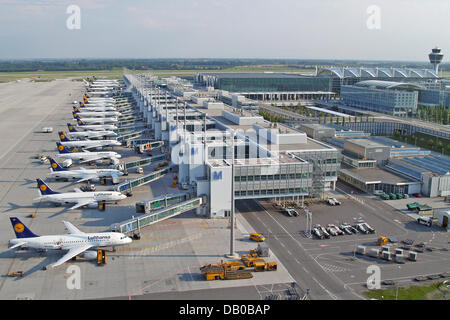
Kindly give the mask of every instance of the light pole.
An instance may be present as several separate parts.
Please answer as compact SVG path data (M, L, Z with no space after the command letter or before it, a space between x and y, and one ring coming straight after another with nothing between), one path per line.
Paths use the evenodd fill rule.
M234 142L235 134L236 133L232 132L231 137L232 142L231 145L232 152L231 153L231 204L230 225L230 253L226 256L229 258L238 258L238 256L235 252L234 244L235 240L234 226L235 222L235 205L234 184L234 146L235 148Z

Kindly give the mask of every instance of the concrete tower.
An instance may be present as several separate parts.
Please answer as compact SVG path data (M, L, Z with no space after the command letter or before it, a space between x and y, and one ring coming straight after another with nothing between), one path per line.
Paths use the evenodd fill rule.
M429 55L429 58L430 62L434 67L436 74L438 74L439 68L439 64L442 62L443 58L443 54L441 53L441 49L437 47L435 47Z

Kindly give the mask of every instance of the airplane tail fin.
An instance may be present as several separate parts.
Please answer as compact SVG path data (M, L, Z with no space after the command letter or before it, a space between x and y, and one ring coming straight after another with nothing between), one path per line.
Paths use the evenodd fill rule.
M59 194L59 192L56 192L51 189L44 181L38 178L37 180L39 191L41 195L42 196L46 195Z
M73 125L69 123L67 123L67 126L69 130L69 132L77 132L77 131Z
M65 142L70 141L71 141L67 136L65 132L66 131L60 131L58 132L60 140Z
M73 118L75 119L79 118L78 115L78 113L74 111L71 113L73 114Z
M53 158L49 157L49 159L51 166L51 170L52 172L67 171L67 169L61 167Z
M83 126L87 124L86 123L82 121L79 117L75 118L77 119L77 122L79 126Z
M18 238L24 238L39 237L30 230L16 217L10 217L10 220L14 230L17 239Z
M56 142L57 148L59 152L59 153L64 154L71 153L71 151L60 143L61 142Z

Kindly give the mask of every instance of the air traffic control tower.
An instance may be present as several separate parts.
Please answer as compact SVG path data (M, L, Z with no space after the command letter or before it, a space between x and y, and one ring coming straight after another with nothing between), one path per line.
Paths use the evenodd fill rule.
M443 54L441 53L441 49L437 47L435 47L429 55L429 58L430 62L434 67L434 69L437 75L438 75L439 65L442 61L443 59Z

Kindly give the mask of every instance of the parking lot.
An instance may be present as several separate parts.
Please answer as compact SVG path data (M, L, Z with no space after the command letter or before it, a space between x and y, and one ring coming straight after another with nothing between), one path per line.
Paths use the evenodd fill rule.
M406 283L413 281L418 276L439 274L450 270L449 266L450 254L446 249L448 245L448 235L443 229L436 226L430 227L418 224L415 220L382 201L354 190L346 185L338 184L341 192L333 192L332 196L341 201L342 205L332 206L323 202L313 204L307 207L312 213L312 225L319 224L325 227L329 224L339 225L343 223L353 225L361 219L375 229L375 233L332 236L328 239L320 239L315 236L309 238L305 236L307 217L302 209L296 209L301 214L297 217L287 215L268 201L240 201L237 207L241 215L259 232L266 236L268 244L284 263L289 271L300 286L311 290L311 295L319 298L350 299L361 298L361 292L367 290L366 283L368 277L367 266L374 265L381 267L381 280L392 279ZM421 250L413 245L422 243L431 248L418 253L417 261L413 262L408 260L403 264L355 254L357 246L366 246L367 251L379 247L376 242L379 236L397 239L398 243L388 243L393 248L403 246L402 240L413 240L412 250Z

